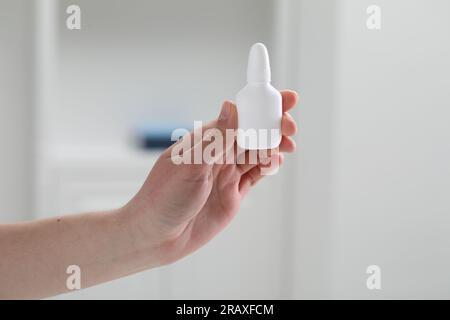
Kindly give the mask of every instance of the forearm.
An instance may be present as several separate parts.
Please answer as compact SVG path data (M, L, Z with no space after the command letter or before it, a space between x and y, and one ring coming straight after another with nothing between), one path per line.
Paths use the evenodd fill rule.
M87 287L159 265L159 245L144 236L125 209L115 211L82 214L9 225L0 225L0 298L40 298L66 292L66 281L69 276L66 272L68 266L73 265L79 266L81 271L81 287Z

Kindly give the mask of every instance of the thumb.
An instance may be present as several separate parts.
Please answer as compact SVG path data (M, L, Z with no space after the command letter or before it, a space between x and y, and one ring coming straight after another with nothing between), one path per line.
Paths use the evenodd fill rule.
M225 101L222 106L221 111L217 119L206 124L197 130L192 131L187 137L167 150L167 153L173 157L175 152L177 157L192 160L188 163L202 164L205 168L210 167L215 163L224 159L230 149L234 147L236 131L238 124L237 107L232 101ZM195 155L202 160L201 162L195 161ZM209 153L210 149L214 149L213 155ZM218 143L217 136L219 136L221 143ZM179 155L179 150L184 151Z
M236 131L238 124L237 109L234 103L230 101L225 101L222 106L221 111L217 119L209 123L202 127L203 136L200 143L196 143L192 149L194 152L201 153L203 156L204 164L211 166L215 164L225 163L227 155L234 146Z
M223 147L222 152L218 154L216 158L217 160L222 159L224 164L230 150L234 149L236 134L236 130L238 127L238 115L236 106L233 102L229 101L225 101L222 106L221 111L218 118L216 122L216 127L222 132L223 140Z
M236 130L238 125L238 121L236 105L233 102L229 101L225 101L222 106L220 114L217 120L217 125L218 129L223 130L229 129Z

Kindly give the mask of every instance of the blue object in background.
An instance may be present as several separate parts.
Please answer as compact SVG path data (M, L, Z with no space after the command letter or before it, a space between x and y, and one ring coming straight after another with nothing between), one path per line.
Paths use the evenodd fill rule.
M153 123L149 124L145 124L138 127L135 131L135 136L139 147L146 150L155 149L163 149L167 148L173 144L177 140L172 140L172 134L178 129L183 129L188 131L192 131L192 125L180 124L172 123L162 124Z

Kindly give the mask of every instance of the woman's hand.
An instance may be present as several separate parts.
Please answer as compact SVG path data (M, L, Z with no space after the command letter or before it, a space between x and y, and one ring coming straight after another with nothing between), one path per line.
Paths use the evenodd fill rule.
M238 211L241 201L247 193L264 175L262 169L275 170L283 161L283 153L295 151L295 142L289 137L295 134L297 130L296 123L287 111L297 104L298 94L292 91L282 91L283 104L282 129L282 140L278 150L270 150L268 158L263 159L258 157L258 162L251 164L248 160L241 164L236 163L236 157L242 157L246 154L237 148L234 139L223 143L223 152L215 158L222 159L222 163L203 161L199 164L175 164L173 160L174 147L192 153L201 146L203 150L211 142L203 141L198 144L193 143L192 139L184 139L171 147L160 156L140 191L122 210L133 221L136 232L141 235L141 239L155 243L158 248L159 264L165 264L178 260L197 249L209 241L229 223ZM203 132L211 128L217 128L226 137L225 129L237 129L237 111L234 103L226 101L223 105L220 115L217 120L211 122L203 127ZM232 163L226 162L229 153L234 158ZM193 154L189 154L188 158L193 158Z
M263 177L266 157L259 158L252 165L249 161L236 163L236 158L241 159L249 153L237 150L233 134L213 156L214 161L197 164L175 164L173 160L177 157L180 146L189 160L198 148L212 146L210 140L193 143L191 139L183 139L164 152L156 163L140 191L126 206L117 210L79 214L0 226L0 251L2 259L0 265L0 298L42 298L69 291L67 281L76 275L67 274L71 266L77 267L81 288L85 288L180 259L206 243L227 225L237 212L241 201L254 184ZM283 160L283 152L292 152L295 148L294 141L287 137L296 133L296 124L286 111L294 107L297 101L297 94L290 91L283 91L282 141L279 150L271 150L268 170L275 170ZM230 102L225 102L219 118L206 125L203 129L215 129L218 133L230 129L234 134L237 124L236 106ZM223 164L220 160L230 160Z

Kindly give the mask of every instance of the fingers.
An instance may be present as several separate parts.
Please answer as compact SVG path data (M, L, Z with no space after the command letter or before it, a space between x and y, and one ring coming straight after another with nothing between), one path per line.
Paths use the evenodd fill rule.
M239 191L242 196L245 196L248 192L252 186L253 186L263 177L261 174L261 168L258 166L256 166L250 170L244 175L242 176L240 181L239 184Z
M236 159L237 166L241 173L244 174L255 167L259 165L264 165L270 162L270 158L276 155L280 154L284 152L291 153L296 150L296 145L295 141L291 138L286 136L283 136L278 148L265 150L251 151L247 150Z
M280 153L279 156L279 165L281 166L284 162L284 153Z
M297 125L295 121L289 113L285 112L282 117L281 128L282 135L287 136L292 136L296 134L297 132Z
M283 136L281 142L279 146L279 150L282 152L292 153L293 152L296 150L296 145L295 141L291 138L286 136Z
M253 167L244 174L241 177L239 184L239 191L241 196L245 196L252 186L253 186L266 175L269 175L270 172L277 170L284 160L284 155L281 153L273 156L277 158L271 160L268 165L262 165L260 164Z
M217 163L226 163L230 153L236 152L235 159L245 155L240 154L246 150L234 150L235 145L235 130L238 124L238 118L236 106L232 101L224 101L220 114L218 118L195 131L185 136L183 140L173 145L166 153L172 157L175 154L184 163L198 164L208 167L208 169ZM269 157L271 154L281 152L293 152L296 148L295 142L289 136L296 134L297 130L297 126L295 121L289 113L284 112L282 117L281 130L283 136L279 148L273 152L270 150L265 158ZM283 102L283 110L285 111L293 108L297 102L298 96L296 92L288 90L281 91ZM255 164L259 164L261 159L249 161L249 165L240 168L244 173L254 168ZM206 153L209 159L203 159Z
M283 113L291 109L297 104L298 100L298 95L295 91L289 90L282 90L284 91L280 91L282 98Z
M248 150L238 158L237 163L237 167L241 175L246 173L258 165L262 165L270 163L272 157L278 155L278 149L271 149L269 150L262 150L258 151L254 150L250 151Z

